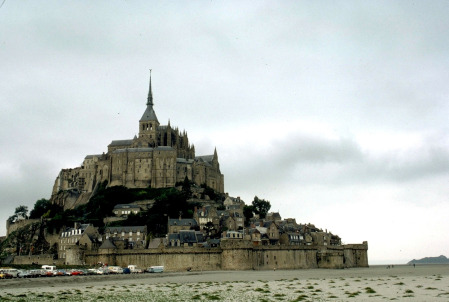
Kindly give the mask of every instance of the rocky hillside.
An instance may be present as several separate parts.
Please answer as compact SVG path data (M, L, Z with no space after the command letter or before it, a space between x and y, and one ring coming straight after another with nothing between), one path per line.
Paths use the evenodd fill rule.
M414 259L408 262L407 264L445 264L449 264L449 259L443 255L441 255L437 257L426 257L418 260Z

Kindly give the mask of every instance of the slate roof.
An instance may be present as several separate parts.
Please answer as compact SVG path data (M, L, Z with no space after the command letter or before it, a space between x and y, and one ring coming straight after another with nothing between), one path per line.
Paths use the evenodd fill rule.
M146 109L140 120L140 122L149 121L155 121L159 123L156 115L152 105L150 104L148 104Z
M141 232L145 232L147 231L147 227L145 226L121 226L119 227L107 227L105 230L105 232L113 233L118 232L116 233L127 232L135 232L139 231Z
M122 153L127 152L131 153L140 152L150 152L154 150L153 148L145 147L140 147L136 148L126 148L114 150L112 153Z
M172 147L168 146L159 146L154 149L156 150L171 151L176 150Z
M118 204L114 206L114 209L122 209L135 208L139 208L140 210L140 206L133 204Z
M172 233L168 234L168 240L170 241L175 240L173 241L180 240L181 245L182 244L187 243L196 243L203 242L204 238L202 233L198 231L188 230L184 230L177 233Z
M116 247L112 241L109 238L105 240L99 248L100 249L115 249Z
M199 156L195 157L195 161L198 162L204 163L206 165L210 166L210 163L213 161L214 155L206 155L204 156Z
M168 219L168 222L169 226L196 226L197 224L196 220L194 219Z
M161 243L165 245L167 240L166 238L153 238L155 239L151 240L148 246L148 249L153 249L158 248Z
M193 159L177 158L177 163L186 163L191 164L195 161Z
M109 146L117 146L132 145L133 141L134 140L127 139L129 140L113 140L110 144Z

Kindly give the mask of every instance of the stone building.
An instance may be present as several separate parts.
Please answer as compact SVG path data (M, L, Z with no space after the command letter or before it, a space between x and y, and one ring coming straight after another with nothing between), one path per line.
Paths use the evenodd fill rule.
M105 230L105 240L111 240L116 241L120 240L127 243L123 244L128 248L145 248L146 246L147 226L120 226L118 227L107 227Z
M60 234L59 238L58 259L67 259L68 250L96 250L100 246L102 238L99 233L97 228L90 224L85 224L75 223L73 228L67 228ZM73 260L70 263L74 264Z
M155 188L174 187L177 182L182 182L186 177L198 185L207 185L219 193L224 193L224 177L221 173L216 148L212 155L196 156L194 145L190 143L186 131L181 131L176 127L172 127L169 120L168 125L161 125L153 108L154 104L150 77L149 91L145 110L138 123L138 134L131 139L119 140L114 140L107 146L107 153L86 156L81 166L71 169L63 169L56 178L52 193L52 201L66 208L72 208L80 204L86 203L97 185L106 180L109 186L124 186L130 188L145 188L150 187Z
M195 219L187 218L182 219L184 218L179 217L179 219L173 219L169 218L168 221L167 234L174 233L178 233L183 230L193 230L198 229L199 231L199 227L196 220Z
M113 213L117 216L124 216L126 217L131 214L138 214L141 210L140 206L133 204L116 204L113 209Z

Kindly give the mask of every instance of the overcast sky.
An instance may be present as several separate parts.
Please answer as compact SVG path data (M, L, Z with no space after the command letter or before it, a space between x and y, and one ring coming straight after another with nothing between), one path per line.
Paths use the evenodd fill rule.
M225 183L225 191L250 203L255 196L269 200L274 211L279 211L283 218L293 217L300 223L310 223L339 235L345 243L369 242L369 263L402 263L427 256L449 255L449 200L449 101L449 1L443 1L64 1L5 1L0 10L0 148L0 235L6 235L5 221L19 204L32 207L37 199L49 197L59 169L79 166L86 155L104 153L112 140L133 138L138 132L138 122L146 107L149 73L151 67L155 110L159 121L186 130L198 156L212 154L216 146Z

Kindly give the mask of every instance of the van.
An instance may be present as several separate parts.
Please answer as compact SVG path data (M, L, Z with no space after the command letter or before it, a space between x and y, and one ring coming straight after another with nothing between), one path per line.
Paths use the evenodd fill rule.
M41 268L46 271L50 271L52 272L56 271L56 266L45 265L44 264Z
M128 265L128 269L129 268L131 273L143 273L143 270L139 268L138 269L136 265Z
M9 268L1 268L0 271L4 276L0 278L17 278L18 276L19 271L17 269Z
M148 272L153 273L162 273L164 270L164 266L152 266L148 268Z

